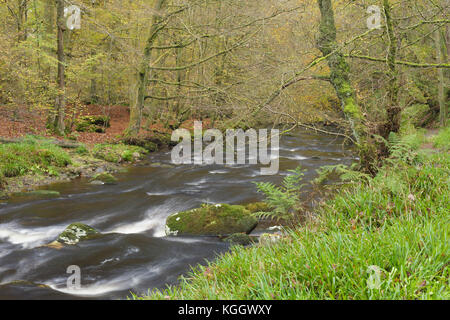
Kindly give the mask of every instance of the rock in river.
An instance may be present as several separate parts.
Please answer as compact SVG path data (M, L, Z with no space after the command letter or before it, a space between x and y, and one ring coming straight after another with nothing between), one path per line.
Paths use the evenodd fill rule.
M250 233L256 226L258 222L257 218L252 215L245 207L238 205L218 204L214 205L204 204L199 208L193 209L188 211L180 212L169 216L166 221L166 235L206 235L210 236L229 235L236 233Z
M96 174L91 180L90 178L90 182L94 184L97 184L98 181L102 182L105 184L115 184L117 181L117 179L109 173L104 172L102 173Z
M97 230L87 225L80 223L73 223L66 228L58 237L56 241L53 242L48 245L49 247L58 248L58 244L67 245L74 245L81 241L89 239L95 236L101 234Z

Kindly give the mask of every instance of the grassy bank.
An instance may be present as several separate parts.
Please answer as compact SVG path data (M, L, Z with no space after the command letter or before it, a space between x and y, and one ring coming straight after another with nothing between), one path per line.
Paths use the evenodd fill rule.
M449 171L450 157L447 151L449 146L448 129L432 140L439 149L418 149L424 138L418 134L406 137L395 145L393 155L375 178L355 181L343 189L332 199L318 209L317 215L304 225L292 230L279 242L269 245L246 248L238 247L206 266L198 266L188 275L182 278L180 284L161 291L156 290L136 299L450 299L450 292L448 288L449 270Z
M139 160L147 151L140 147L121 144L100 144L88 146L81 145L77 148L63 148L55 144L50 140L36 136L27 136L17 142L0 144L0 193L7 193L19 191L25 188L29 190L37 186L81 176L90 177L94 175L96 169L101 167L111 172L117 171L120 163L129 163Z

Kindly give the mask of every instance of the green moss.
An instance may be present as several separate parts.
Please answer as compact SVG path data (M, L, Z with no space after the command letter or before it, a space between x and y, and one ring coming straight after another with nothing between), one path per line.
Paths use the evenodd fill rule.
M94 146L92 153L94 157L110 162L116 163L120 163L126 161L130 162L134 160L133 154L137 153L140 156L148 152L143 148L138 146L133 146L122 144L99 144Z
M110 125L110 118L106 116L83 116L78 119L75 125L75 130L79 132L96 132L101 133L105 132L105 128L108 128Z
M79 154L80 155L87 155L89 154L89 150L87 149L85 145L82 145L80 146L75 149L75 153Z
M58 197L60 196L60 192L51 190L33 190L35 191L13 193L13 196L20 197Z
M253 202L255 203L250 203L245 205L245 208L252 213L261 212L270 212L271 210L271 209L267 203L263 202Z
M245 207L237 205L220 204L214 205L208 205L204 204L199 208L177 213L168 217L166 223L166 233L169 235L224 235L236 233L248 233L256 227L258 221Z
M82 223L74 223L70 225L58 236L57 241L64 244L69 245L74 245L81 241L90 239L99 234L99 232L93 228L89 226Z

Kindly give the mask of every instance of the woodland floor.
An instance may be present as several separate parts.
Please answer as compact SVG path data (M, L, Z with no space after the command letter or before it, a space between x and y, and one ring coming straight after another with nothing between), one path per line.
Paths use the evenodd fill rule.
M110 117L110 127L105 129L105 133L79 132L73 130L71 135L75 134L77 142L88 144L113 143L120 141L120 137L128 126L130 114L128 106L113 105L109 106L95 105L83 106L82 112L73 113L70 107L68 107L66 119L66 123L71 123L74 128L73 124L78 117L90 115L102 115ZM37 135L51 138L62 139L62 137L52 134L46 127L46 119L48 112L45 110L31 110L27 108L21 108L14 107L14 109L3 106L0 106L0 137L7 138L19 138L28 135ZM164 127L163 123L160 121L142 128L141 134L151 134L154 132L167 133L171 133L171 130ZM188 119L179 126L182 128L193 129L195 119ZM211 128L211 119L202 119L203 130Z
M44 110L28 110L27 108L18 110L16 107L14 110L4 107L0 107L0 136L7 138L18 138L30 134L38 135L48 137L60 138L60 137L50 134L46 128L46 118L47 112ZM77 141L83 143L92 144L110 142L117 140L118 136L126 129L129 119L129 114L128 107L124 106L102 106L92 105L84 107L84 110L76 115L105 115L110 117L111 126L107 128L105 133L77 132Z

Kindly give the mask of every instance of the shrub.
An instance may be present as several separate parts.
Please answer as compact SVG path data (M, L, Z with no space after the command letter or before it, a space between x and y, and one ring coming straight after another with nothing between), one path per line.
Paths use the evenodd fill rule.
M294 170L290 170L292 174L285 177L281 186L276 186L272 183L266 182L255 183L259 192L263 193L265 196L265 201L272 210L268 212L256 212L255 215L265 218L282 219L288 219L292 217L292 210L296 208L299 204L300 191L303 186L301 182L304 174L299 166Z

